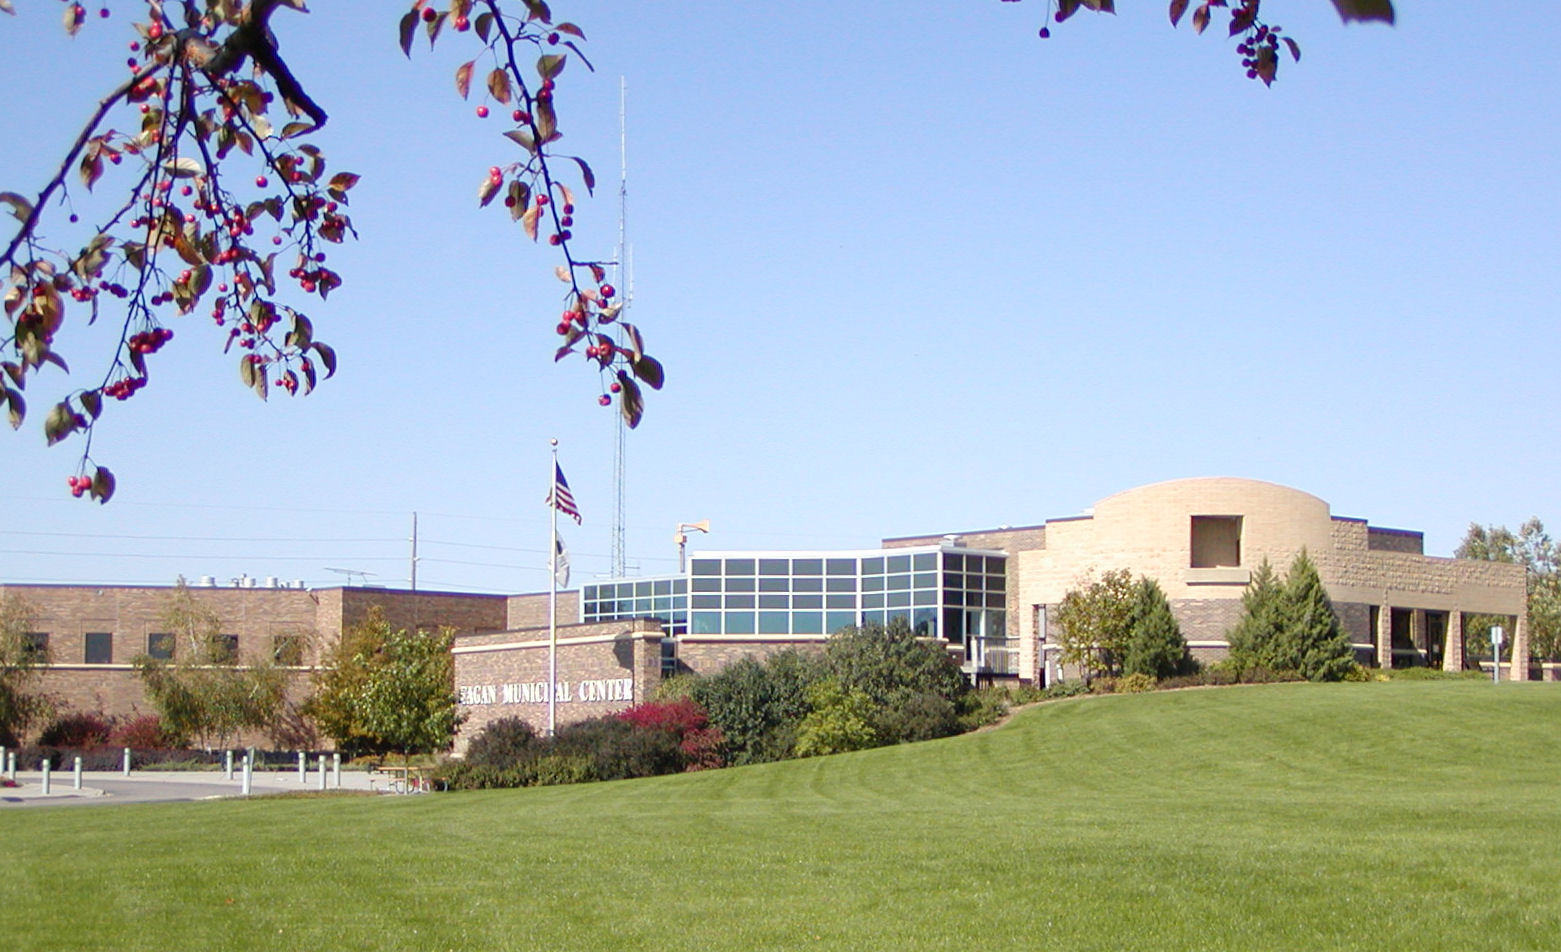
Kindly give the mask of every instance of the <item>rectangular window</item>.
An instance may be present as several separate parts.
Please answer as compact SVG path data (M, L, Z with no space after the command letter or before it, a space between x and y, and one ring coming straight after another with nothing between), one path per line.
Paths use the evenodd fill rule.
M716 559L693 559L691 565L691 574L695 576L711 576L720 574L720 560Z
M758 616L759 634L790 634L790 618L788 612L780 611L761 611Z
M883 607L885 603L883 594L863 594L861 603L863 608L879 608Z
M734 578L727 578L725 584L725 590L728 592L751 592L755 591L756 585L755 579L751 577L738 577Z
M706 592L719 592L721 589L721 582L720 578L700 577L693 578L693 590L695 593Z
M798 634L823 634L823 616L821 612L813 612L795 612L792 616L792 632Z
M656 596L663 596L670 595L672 591L671 586L671 580L658 580L654 582L653 594Z
M652 583L647 581L645 582L636 582L634 588L634 596L637 598L648 597L652 597Z
M759 559L758 564L758 574L766 576L784 576L789 574L789 563L787 559Z
M728 595L725 599L725 607L729 609L737 608L742 609L751 609L755 607L755 596L751 595Z
M847 558L845 559L828 559L826 563L826 573L829 575L856 575L856 560Z
M735 634L755 634L755 613L751 611L745 612L727 612L724 617L724 629L726 633Z
M887 580L887 588L892 591L897 590L908 590L911 586L911 576L908 574L890 575Z
M703 594L692 596L693 606L694 609L717 609L721 607L722 598L718 595L710 595Z
M856 608L856 595L828 595L826 598L826 607L834 609Z
M893 608L910 606L910 592L892 592L887 595L887 606Z
M304 662L303 655L303 642L301 638L295 635L278 635L273 637L273 657L276 663L285 666L302 666Z
M937 574L934 572L926 572L913 575L913 587L918 588L933 588L937 587Z
M84 662L88 664L107 664L112 663L112 633L106 632L86 632L85 637L85 645Z
M759 592L786 592L790 590L790 582L789 578L783 577L761 577L758 581Z
M755 574L755 559L749 558L745 559L726 559L724 573L729 576L751 576Z
M800 609L818 609L823 607L823 596L819 595L795 595L793 598L793 608Z
M823 574L823 560L815 558L795 559L793 563L793 574L800 576L819 576Z
M1006 580L1005 576L994 575L987 577L986 587L988 592L1001 592L1006 590Z
M239 654L239 636L232 634L219 634L213 642L213 652L215 660L224 663L231 664L237 662Z
M863 611L862 616L863 624L877 624L881 625L885 623L885 612L877 610L873 611Z
M147 636L147 647L146 652L149 657L155 660L170 660L174 657L175 643L174 635L170 633L152 633Z
M964 559L961 554L951 553L943 553L943 566L946 571L957 572L963 571L964 567Z
M913 556L913 562L914 570L918 572L935 570L937 566L937 553L921 553Z
M937 603L937 596L938 594L936 590L918 590L913 593L913 604L918 605L933 605Z
M887 557L887 573L908 573L911 569L911 557L908 555L900 555Z
M1191 516L1191 553L1190 566L1194 568L1239 567L1241 563L1240 543L1242 524L1242 516Z
M862 566L861 571L863 575L879 575L884 574L885 566L885 559L881 557L862 559Z
M884 579L881 575L880 576L864 577L862 580L862 591L866 592L877 591L882 591L884 587Z
M815 577L813 578L793 578L792 583L792 590L795 592L823 592L823 579Z
M758 607L761 609L785 609L789 608L790 597L786 595L760 595L758 598Z
M857 622L855 611L830 611L825 613L825 626L828 632L832 634L846 628L855 626Z
M721 630L721 612L703 611L693 611L692 616L691 632L695 634L718 634Z
M913 614L912 621L912 632L918 637L936 637L936 620L937 610L933 608L916 608Z
M856 579L853 577L833 577L826 580L826 590L832 592L852 592L856 591Z

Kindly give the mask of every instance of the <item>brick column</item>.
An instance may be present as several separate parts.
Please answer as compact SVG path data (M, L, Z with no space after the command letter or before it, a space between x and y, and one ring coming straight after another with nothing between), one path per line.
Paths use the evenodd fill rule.
M1377 656L1379 668L1384 670L1393 668L1392 641L1392 607L1385 602L1379 608L1376 636Z
M1462 671L1464 666L1463 629L1463 615L1461 610L1453 610L1448 613L1447 628L1443 661L1443 669L1449 671Z
M1510 680L1519 681L1528 680L1529 656L1527 613L1516 616L1511 651L1511 667Z

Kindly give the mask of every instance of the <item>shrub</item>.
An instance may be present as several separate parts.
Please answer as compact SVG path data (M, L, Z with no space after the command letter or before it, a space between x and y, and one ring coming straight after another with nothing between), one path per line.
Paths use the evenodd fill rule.
M713 675L696 680L690 694L708 713L710 722L722 732L729 763L739 765L777 760L790 756L798 723L810 711L806 689L823 675L819 658L790 649L779 652L761 663L750 658L742 659Z
M146 714L132 717L114 724L107 743L115 747L128 747L138 750L160 750L180 746L175 738L169 736L159 716L154 714Z
M610 716L575 723L559 730L552 740L548 753L581 758L590 765L589 774L585 779L612 780L651 776L682 771L683 764L678 737L670 731L642 729L617 717Z
M859 689L847 690L831 678L811 685L808 693L813 709L802 721L798 727L794 753L799 757L825 755L874 747L880 742L872 723L873 702L866 692Z
M881 743L911 742L934 739L959 733L967 728L954 703L934 693L915 694L898 706L880 709L871 721ZM992 695L990 691L970 693L967 698L986 697ZM1006 709L1005 705L991 720L996 720ZM972 708L979 706L980 702L972 700Z
M1125 675L1117 680L1116 689L1117 693L1143 693L1153 691L1158 687L1157 679L1152 675L1141 672L1136 672Z
M1048 686L1041 691L1042 699L1049 700L1061 699L1085 695L1091 693L1089 685L1081 680L1056 682Z
M42 731L39 740L40 746L79 748L89 749L108 745L113 727L111 721L99 713L87 712L75 712L62 715L54 720Z
M1421 667L1391 669L1385 673L1387 679L1409 681L1431 681L1477 679L1488 680L1490 675L1477 671L1447 671L1439 668Z
M1008 691L1001 688L989 687L969 692L960 700L957 722L958 731L969 731L995 723L1008 713L1011 696Z
M527 722L519 718L504 718L492 722L472 740L466 751L465 761L471 765L505 769L513 768L533 756L538 740L534 728Z

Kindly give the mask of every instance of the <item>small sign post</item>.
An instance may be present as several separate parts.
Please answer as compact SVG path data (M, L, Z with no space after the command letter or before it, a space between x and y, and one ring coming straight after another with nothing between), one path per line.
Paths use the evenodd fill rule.
M1493 626L1490 635L1493 651L1493 683L1500 683L1500 658L1504 635L1502 626Z

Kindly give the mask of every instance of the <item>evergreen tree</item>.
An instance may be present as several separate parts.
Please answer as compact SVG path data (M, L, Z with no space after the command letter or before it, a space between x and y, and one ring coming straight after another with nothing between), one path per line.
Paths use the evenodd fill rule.
M1266 555L1242 595L1243 616L1228 636L1230 663L1241 673L1260 666L1269 667L1270 663L1265 657L1269 648L1279 637L1281 625L1280 605L1283 593L1281 582Z
M1287 665L1311 681L1333 681L1342 679L1354 666L1354 652L1345 634L1313 562L1304 550L1295 559L1287 574L1283 592L1284 638Z
M1185 669L1189 661L1186 644L1163 591L1156 581L1142 576L1135 587L1132 621L1124 654L1123 669L1125 674L1143 673L1159 679L1173 676Z

